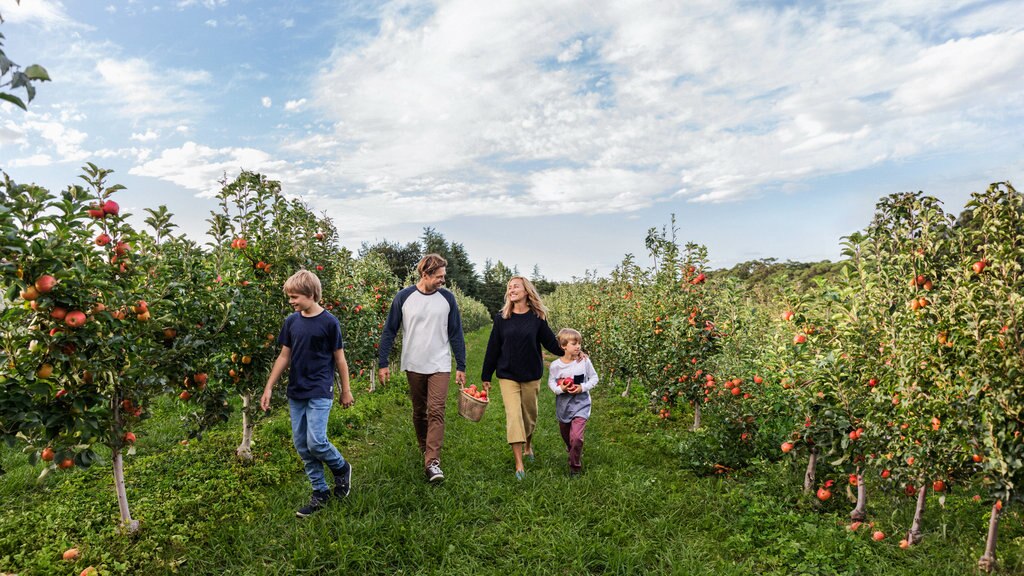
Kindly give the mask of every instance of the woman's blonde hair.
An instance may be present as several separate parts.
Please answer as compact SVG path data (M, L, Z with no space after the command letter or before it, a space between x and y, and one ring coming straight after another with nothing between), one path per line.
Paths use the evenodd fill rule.
M507 283L510 284L517 279L522 282L526 292L526 302L531 310L542 320L546 320L548 311L541 299L537 290L530 280L522 276L517 275L511 277ZM513 305L508 296L508 289L506 288L505 302L501 310L501 314L502 318L507 319L511 316Z
M304 269L298 271L287 279L282 287L285 294L294 293L309 297L315 302L319 302L322 297L322 286L320 280L313 272Z

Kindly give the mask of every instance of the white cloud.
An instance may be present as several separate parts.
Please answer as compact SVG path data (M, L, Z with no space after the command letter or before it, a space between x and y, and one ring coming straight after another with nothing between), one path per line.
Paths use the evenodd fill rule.
M204 25L210 28L217 28L219 22L215 19L209 19L204 22Z
M261 98L261 103L264 108L270 108L272 105L272 100L269 96L265 96Z
M283 19L281 22L281 26L286 29L294 28L295 24L295 20L292 18L286 18L288 19Z
M291 100L286 102L284 107L286 111L294 111L298 110L306 104L306 98L302 98L298 100Z
M139 120L151 117L165 117L196 114L200 106L198 96L193 90L210 82L210 74L201 70L156 69L149 61L138 58L123 60L105 58L96 62L95 69L107 89L108 97L117 103L120 112L135 120Z
M264 151L251 148L213 148L192 142L188 142L177 148L163 150L159 156L132 168L129 173L134 175L153 177L172 182L182 187L200 192L208 196L215 194L220 188L219 180L226 174L230 177L236 176L241 169L259 171L271 178L295 180L302 170L296 168L293 163L273 159L271 155Z
M159 137L159 133L153 130L148 130L143 133L133 133L130 138L133 140L141 142L146 142L154 140Z
M228 5L228 0L179 0L176 5L178 9L190 8L188 7L199 5L211 10Z
M471 207L483 193L493 214L505 214L519 202L556 206L559 196L582 211L586 189L595 199L586 208L632 210L672 198L714 202L738 199L786 184L948 150L984 148L987 134L1003 129L988 120L1020 109L1024 94L1013 71L1024 69L1024 31L993 25L1007 10L978 10L968 1L941 5L913 0L880 4L858 0L820 6L771 7L738 2L634 4L570 0L542 6L526 2L482 3L469 0L448 0L426 15L402 2L384 8L378 35L352 50L338 50L316 81L312 103L337 125L329 140L337 151L333 162L354 188L415 195L443 191ZM987 30L984 36L958 37L958 17L973 14L972 30Z
M48 0L23 0L20 4L12 0L0 0L0 13L7 24L19 24L23 23L38 24L48 31L61 28L87 28L81 24L74 21L69 17L62 3L58 1Z
M583 51L583 41L578 39L574 41L563 51L556 58L558 62L563 63L571 62L578 59Z
M88 137L86 133L68 125L58 117L48 113L38 113L31 110L26 113L8 117L0 126L0 142L3 146L5 156L13 159L7 162L6 166L34 166L39 159L44 157L49 158L51 162L78 162L88 159L90 153L83 147ZM19 160L18 155L23 155Z

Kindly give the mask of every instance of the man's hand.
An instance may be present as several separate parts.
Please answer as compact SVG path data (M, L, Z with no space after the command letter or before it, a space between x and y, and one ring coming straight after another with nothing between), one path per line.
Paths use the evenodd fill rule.
M466 376L464 371L456 371L456 383L461 387L465 386L466 380Z
M378 379L381 385L382 386L386 385L387 382L390 377L390 370L387 366L382 368L379 368L378 373Z

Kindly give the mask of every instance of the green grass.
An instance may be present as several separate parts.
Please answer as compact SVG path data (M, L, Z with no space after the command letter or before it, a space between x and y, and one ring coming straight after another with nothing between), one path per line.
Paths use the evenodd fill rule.
M308 499L309 485L291 443L287 412L279 407L257 429L254 464L242 465L232 458L239 436L238 420L182 447L174 402L162 402L140 435L139 454L128 460L126 474L133 515L144 522L141 533L128 537L116 533L117 512L108 465L54 475L41 489L34 484L40 468L28 466L18 450L0 450L3 466L11 472L0 479L0 574L75 574L93 564L104 574L722 574L906 574L971 574L985 540L985 510L957 492L942 506L930 499L924 543L908 551L895 546L912 513L912 503L877 493L869 504L873 520L890 535L881 543L872 542L868 530L849 533L843 520L851 506L838 495L824 507L800 494L798 463L764 461L727 477L705 477L683 470L676 450L685 422L667 425L642 411L642 391L622 399L619 388L600 387L587 433L583 476L570 479L551 394L543 393L535 442L537 457L523 482L514 480L512 456L505 441L503 411L498 393L479 424L458 417L454 390L451 394L443 459L447 480L440 486L426 485L411 423L411 406L400 381L375 394L359 393L354 409L333 411L329 434L354 465L353 494L309 519L295 519L294 510ZM1024 568L1021 519L1014 512L1004 516L999 552L1004 574ZM470 381L477 381L487 331L468 335ZM70 565L59 554L72 545L82 549L83 559Z

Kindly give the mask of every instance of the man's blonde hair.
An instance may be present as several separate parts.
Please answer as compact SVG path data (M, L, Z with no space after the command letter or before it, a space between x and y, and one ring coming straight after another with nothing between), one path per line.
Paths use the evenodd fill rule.
M304 269L298 271L287 279L282 287L285 294L294 293L303 295L311 298L316 302L320 301L322 297L322 286L319 278L313 272Z
M582 336L580 332L571 328L562 328L556 335L559 345L563 347L570 342L575 342L582 345Z
M437 270L447 266L447 261L441 256L435 253L431 253L424 256L417 264L417 271L420 277L430 276L434 276Z

